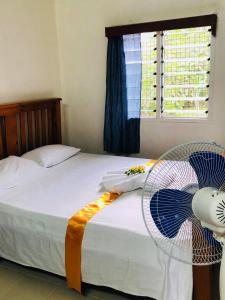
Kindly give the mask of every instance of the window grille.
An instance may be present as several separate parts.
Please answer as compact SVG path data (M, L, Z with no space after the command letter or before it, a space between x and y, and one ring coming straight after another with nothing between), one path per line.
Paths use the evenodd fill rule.
M126 66L127 82L128 108L128 114L129 118L139 117L138 113L141 104L141 117L146 118L165 118L207 119L209 109L208 104L210 99L209 94L210 60L211 36L211 26L204 26L202 27L167 30L156 32L148 32L123 36Z
M201 27L197 28L182 29L163 31L161 34L161 41L162 45L161 50L161 71L161 116L164 118L199 118L203 119L207 118L208 112L209 92L210 60L211 32L210 27Z
M142 62L142 78L141 99L141 117L156 117L157 103L157 34L153 32L148 33L141 33L141 46L142 52L141 50Z
M207 119L209 114L209 104L211 101L210 84L211 44L212 37L216 37L217 27L217 14L212 14L192 17L124 25L104 28L106 37L119 37L123 36L125 57L128 105L128 118L139 118L140 114L144 118L169 119L173 118L180 119Z
M142 74L141 65L142 64L141 59L141 49L140 34L132 34L123 36L123 40L125 56L126 70L126 84L127 88L128 108L128 119L133 118L139 118L140 116L139 109L140 111L140 105L141 83L141 78Z

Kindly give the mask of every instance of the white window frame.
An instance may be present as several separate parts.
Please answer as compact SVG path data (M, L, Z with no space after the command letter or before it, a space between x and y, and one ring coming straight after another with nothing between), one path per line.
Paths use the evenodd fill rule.
M141 116L141 120L151 122L184 123L208 123L212 122L213 118L213 97L214 77L215 47L215 37L212 33L211 35L210 58L210 65L209 88L209 92L208 111L207 118L200 118L196 117L192 118L188 118L182 117L183 118L169 117L164 118L161 112L161 107L162 103L161 101L162 95L162 91L161 87L162 83L162 76L158 76L162 71L161 56L162 52L157 50L157 77L156 86L157 84L156 91L156 117ZM161 49L162 45L162 35L163 31L156 31L157 38L156 36L157 41L156 44L157 49Z

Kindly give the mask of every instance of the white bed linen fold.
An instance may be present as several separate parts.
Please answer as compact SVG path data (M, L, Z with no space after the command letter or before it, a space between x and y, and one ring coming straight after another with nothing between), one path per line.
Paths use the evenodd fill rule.
M51 168L45 176L29 182L29 186L20 186L0 196L0 256L25 265L34 267L65 276L64 261L64 242L68 219L86 204L102 195L99 184L104 174L108 171L129 167L135 164L145 164L147 160L132 158L126 158L80 153L61 164ZM117 200L100 212L87 224L82 247L82 277L84 282L111 287L124 292L141 296L147 296L160 300L192 300L192 266L171 259L157 248L153 240L149 237L143 221L141 209L141 189L121 195Z
M136 174L130 175L125 174L125 172L129 170L129 168L125 168L120 170L112 171L107 172L107 174L103 176L101 183L102 187L106 191L117 193L122 193L132 191L141 188L143 188L146 178L150 169L151 168L145 165L141 165L144 167L145 172L143 173Z

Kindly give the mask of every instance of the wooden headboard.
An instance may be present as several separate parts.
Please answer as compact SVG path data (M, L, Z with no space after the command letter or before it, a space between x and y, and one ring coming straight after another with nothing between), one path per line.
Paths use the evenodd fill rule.
M61 98L52 98L50 99L46 99L21 102L0 105L0 159L12 155L21 155L25 152L44 145L61 143L61 123L60 104Z

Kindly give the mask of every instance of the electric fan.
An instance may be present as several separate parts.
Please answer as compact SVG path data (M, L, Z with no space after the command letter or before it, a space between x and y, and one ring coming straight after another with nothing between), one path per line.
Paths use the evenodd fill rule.
M214 143L193 143L181 145L172 149L160 157L148 174L145 183L142 200L142 208L145 224L150 234L154 239L156 243L164 252L173 257L184 262L196 265L207 265L216 263L221 261L220 274L220 299L225 300L225 189L225 165L224 148Z

